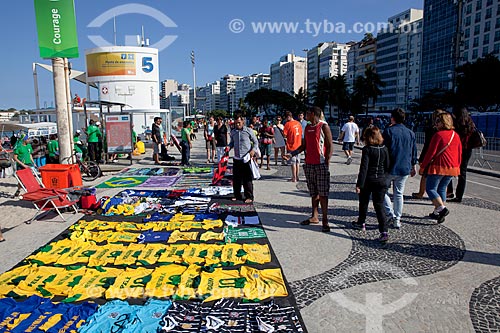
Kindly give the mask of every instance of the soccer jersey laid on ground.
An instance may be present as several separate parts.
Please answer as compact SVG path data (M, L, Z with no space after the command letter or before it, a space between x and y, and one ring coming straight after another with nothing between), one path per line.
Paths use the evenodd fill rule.
M231 266L243 264L246 262L246 254L243 250L242 245L238 244L227 244L222 248L221 262Z
M115 260L114 264L118 266L123 265L123 266L127 266L135 264L137 258L141 255L145 248L145 245L141 244L129 244L123 251Z
M135 298L139 298L143 297L145 285L149 282L151 278L151 274L153 270L149 269L142 268L132 269L128 268L120 274L116 279L115 282L105 293L107 299L112 299L116 298L120 299Z
M8 332L17 326L29 317L32 312L43 304L43 303L48 301L48 300L35 295L32 295L22 302L15 302L16 304L12 307L10 307L10 313L5 313L4 316L0 322L0 332ZM1 305L5 304L7 302L2 302Z
M5 296L15 288L19 282L23 280L31 273L37 269L37 266L26 265L25 266L21 266L10 270L0 275L0 296Z
M63 266L67 266L71 265L88 263L89 256L87 255L87 251L91 251L97 249L97 245L87 242L76 241L72 242L72 246L70 251L66 252L57 260L56 264Z
M263 264L271 262L271 255L268 244L263 245L257 244L243 244L243 250L247 253L246 257L247 263L254 263Z
M164 315L168 310L173 303L169 301L165 301L150 299L145 305L138 308L136 312L135 321L122 332L127 333L154 333L158 332L160 327L160 323Z
M235 306L233 301L227 301L220 304L218 303L212 307L202 307L202 324L201 331L209 333L248 333L249 317L249 313L248 309Z
M123 245L119 244L107 244L102 246L97 247L95 251L89 258L88 267L93 267L104 266L113 264L116 258L122 254L127 247Z
M169 297L175 294L176 287L180 284L182 274L186 271L187 267L175 264L171 264L156 268L153 272L150 280L145 287L145 291L144 295L147 297L155 297L160 298L165 297Z
M196 290L198 287L200 280L201 267L194 265L190 265L187 269L181 276L181 280L176 291L176 297L182 299L191 299L196 297Z
M245 284L244 293L246 298L252 300L263 300L272 297L283 297L288 296L287 290L284 281L280 268L259 270L244 265L240 270L241 275L246 278L248 282Z
M160 326L158 332L167 333L195 333L201 332L202 315L201 314L200 307L194 304L187 304L173 303L172 306L164 316L160 322Z
M78 328L84 324L86 320L96 312L98 307L96 303L85 302L78 305L73 304L69 305L69 310L65 314L60 322L54 325L51 329L51 331L59 333L73 333L77 332Z
M106 290L112 285L113 285L116 279L124 270L113 268L100 268L98 269L88 269L77 285L72 288L68 295L68 297L64 302L74 302L88 299L101 298L104 296Z
M81 267L67 266L61 273L56 275L54 279L49 282L46 282L43 287L39 287L39 291L46 297L61 296L68 296L71 291L71 289L77 285L86 272L86 267Z
M113 332L123 332L134 323L138 320L136 313L140 306L132 306L124 301L116 300L107 303L100 307L97 312L93 314L79 330L79 333Z
M46 282L49 282L55 279L57 275L64 274L64 268L52 267L42 266L34 270L27 276L25 280L19 282L19 284L11 291L20 296L28 296L35 295L42 296L42 294L38 288L43 287Z
M263 229L261 228L235 228L229 227L224 230L226 234L226 243L233 243L239 240L250 239L263 238L267 237Z
M270 304L262 306L254 307L249 310L250 326L249 331L254 332L264 332L287 333L300 333L304 331L299 320L295 309L291 307L282 308L277 305Z
M63 254L69 252L75 245L73 241L68 239L58 241L49 243L48 245L42 247L35 254L28 257L27 258L28 261L34 264L43 265L47 265L55 263Z
M168 241L168 243L175 243L181 241L193 241L197 239L199 233L197 232L181 232L178 230L174 230L176 231L173 231Z
M175 263L183 263L183 261L182 256L185 249L188 245L186 244L173 244L167 246L166 251L162 254L158 260L158 263L162 264Z
M201 280L198 289L198 293L205 298L205 302L226 298L239 298L243 297L243 288L246 282L246 279L240 275L239 271L235 269L231 270L224 270L220 268L216 268L213 272L201 272Z
M204 232L200 237L200 241L206 242L207 241L214 240L223 241L225 236L224 232L218 233L210 231L206 231L208 232Z
M166 251L167 247L167 245L161 244L147 244L144 249L140 254L137 259L137 264L146 266L150 265L154 265L157 261L162 253Z

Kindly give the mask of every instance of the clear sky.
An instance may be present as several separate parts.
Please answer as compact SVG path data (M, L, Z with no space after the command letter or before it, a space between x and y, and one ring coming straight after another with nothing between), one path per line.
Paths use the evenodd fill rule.
M178 36L176 40L159 54L160 80L175 79L181 83L192 84L190 53L193 49L196 54L197 85L200 86L219 79L227 73L245 75L256 73L269 73L270 64L277 61L281 56L294 51L296 55L304 56L303 49L312 47L319 43L329 41L344 42L361 40L365 32L353 33L354 23L359 22L370 29L370 23L386 22L387 18L409 8L423 8L423 0L387 0L381 1L367 0L331 1L319 0L297 1L267 0L240 1L236 0L195 1L177 0L133 0L129 2L116 0L75 0L80 58L71 60L74 69L85 71L84 50L95 47L87 35L100 35L109 41L113 42L113 20L108 21L100 28L87 27L92 20L106 11L117 6L132 3L147 5L160 11L171 19L178 27L166 28L153 18L140 14L127 14L116 17L118 46L124 44L126 35L139 35L143 25L152 45L166 35ZM16 1L2 1L0 13L1 76L0 85L0 110L11 107L31 109L35 107L32 73L32 62L50 63L39 56L33 0ZM297 22L297 32L255 33L252 27L258 22ZM54 99L51 73L39 70L40 99L42 107L51 105ZM71 87L73 92L85 97L85 86L74 81ZM234 19L242 20L245 26L243 32L235 33L230 30L230 22L233 30L241 29L242 25ZM334 24L334 33L329 33Z

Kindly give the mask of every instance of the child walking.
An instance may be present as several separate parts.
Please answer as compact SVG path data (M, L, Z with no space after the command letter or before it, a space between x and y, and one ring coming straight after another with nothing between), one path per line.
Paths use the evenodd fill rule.
M367 128L363 134L363 138L366 145L362 150L361 164L356 185L356 192L359 196L359 216L357 222L353 222L353 227L357 229L364 229L370 196L372 195L373 205L375 209L379 226L380 236L378 240L385 243L388 239L388 226L383 204L388 185L385 177L389 170L390 163L388 150L383 144L383 138L378 127L375 126Z

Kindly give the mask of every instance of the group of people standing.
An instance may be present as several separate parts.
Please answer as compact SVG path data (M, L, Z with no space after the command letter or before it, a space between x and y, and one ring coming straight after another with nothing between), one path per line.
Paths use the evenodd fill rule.
M470 158L472 149L468 146L468 140L473 131L475 126L469 114L465 108L455 108L451 114L443 110L434 111L432 128L428 129L426 137L426 143L418 159L415 134L403 124L406 115L402 109L396 109L391 114L391 124L382 134L376 126L368 127L363 134L365 145L362 151L361 164L356 186L356 191L359 195L359 216L357 221L353 223L354 228L364 229L369 198L371 194L378 221L381 241L387 241L389 224L398 230L401 226L401 220L403 209L403 195L406 182L409 176L413 177L417 174L416 165L420 162L419 173L422 177L420 191L412 195L416 198L422 198L425 190L435 209L428 216L442 224L450 211L446 206L447 198L454 197L453 201L461 202L465 187L467 163ZM452 177L459 176L459 184L456 190L456 196L447 194L447 187L453 193ZM392 203L387 193L391 184L393 189L393 200Z
M376 126L369 126L364 130L361 138L365 145L362 150L361 161L356 184L356 191L359 195L359 215L357 221L353 222L353 228L364 230L370 196L372 198L379 226L379 241L386 242L389 238L388 230L390 226L396 229L402 228L405 185L409 177L417 175L417 164L420 164L418 173L422 176L423 187L434 207L428 217L442 224L450 211L445 202L451 197L446 188L452 191L452 178L458 176L458 185L451 201L461 202L465 188L467 164L472 150L468 144L468 139L476 127L465 108L454 109L453 114L440 110L435 111L431 133L420 157L418 157L415 133L404 125L406 115L403 109L392 110L390 124L383 132ZM280 131L284 140L286 153L281 153L283 161L290 161L292 168L292 181L298 181L298 173L300 162L299 154L305 151L304 172L311 200L312 212L309 218L301 222L302 225L317 224L322 223L322 231L326 232L330 230L328 222L328 200L330 181L329 165L332 152L332 136L329 126L322 118L321 108L312 107L306 111L307 124L302 132L302 123L294 119L290 112L285 113L286 123ZM259 127L254 120L247 128L244 117L237 116L235 120L235 128L231 131L229 147L234 150L234 200L253 201L252 172L248 161L257 156L269 155L269 139L275 132L275 128L266 121ZM346 126L342 129L343 149L346 153L347 164L351 163L354 143L359 141L359 129L355 128L354 118L350 118ZM281 125L281 118L277 116L275 126ZM422 198L423 193L413 193L414 197ZM322 210L322 218L318 217L320 205ZM387 193L392 186L392 199ZM243 195L239 192L243 184Z

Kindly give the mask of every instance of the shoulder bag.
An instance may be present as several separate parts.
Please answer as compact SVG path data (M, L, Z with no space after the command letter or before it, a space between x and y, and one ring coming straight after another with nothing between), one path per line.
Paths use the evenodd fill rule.
M430 166L436 158L446 150L451 144L455 136L456 132L454 130L448 144L444 147L438 152L434 155L427 165L424 170L423 175L427 175Z
M468 149L472 149L484 147L487 145L487 141L484 136L483 132L480 130L474 125L474 128L472 132L468 138L466 144L466 148Z

